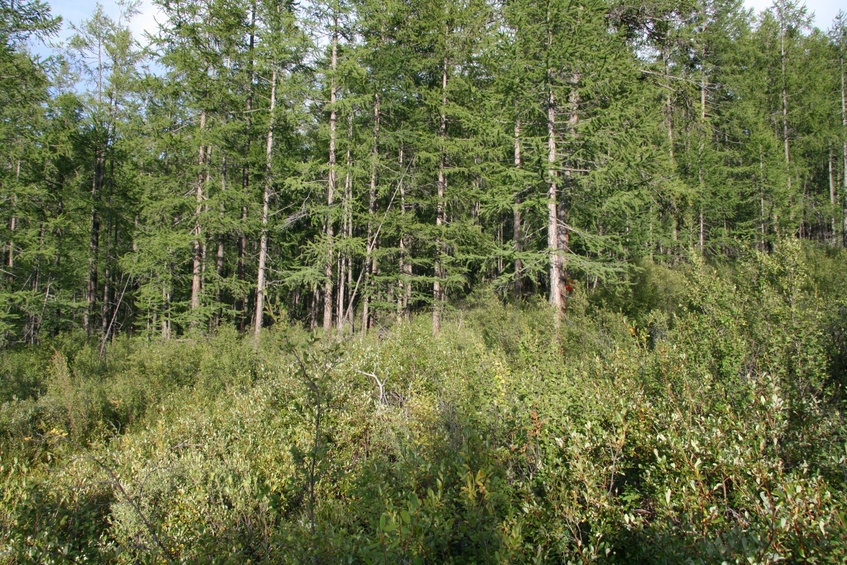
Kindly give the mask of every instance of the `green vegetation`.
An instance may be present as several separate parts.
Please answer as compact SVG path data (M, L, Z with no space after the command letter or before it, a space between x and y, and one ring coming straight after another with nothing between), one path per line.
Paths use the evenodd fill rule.
M117 18L99 5L48 60L32 55L31 45L56 33L62 24L42 0L0 0L0 347L38 343L75 330L105 344L118 335L202 339L226 327L256 334L276 323L358 334L428 311L437 334L441 319L484 287L518 301L543 296L557 309L565 309L570 286L620 295L643 261L675 266L694 252L708 262L729 262L753 250L770 251L781 238L793 237L840 249L847 244L847 15L841 13L826 32L812 27L802 0L779 0L756 16L738 0L579 0L303 0L153 0L159 24L143 48L129 30L138 5L121 0Z
M847 426L844 417L847 347L844 335L847 258L843 252L806 247L787 239L770 254L754 252L730 265L710 267L695 259L672 269L647 262L632 270L632 285L587 294L576 288L556 334L553 309L540 301L506 305L490 290L477 290L462 308L446 312L441 333L433 338L430 318L419 316L344 343L278 323L257 341L225 329L210 337L164 340L121 337L105 347L70 333L38 346L4 351L0 395L0 563L114 562L343 563L777 562L842 563L847 554Z
M62 23L41 0L0 1L0 563L280 563L845 562L847 558L847 67L847 15L840 13L828 33L813 28L801 1L781 0L756 17L737 0L493 0L156 0L161 22L146 48L129 31L138 4L123 0L115 20L99 5L52 58L38 58L30 46L58 32Z

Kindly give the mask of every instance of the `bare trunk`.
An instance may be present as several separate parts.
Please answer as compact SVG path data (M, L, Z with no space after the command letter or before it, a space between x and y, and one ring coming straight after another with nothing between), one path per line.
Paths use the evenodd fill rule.
M559 268L560 278L559 289L561 293L560 305L562 312L566 308L567 300L567 259L570 248L569 242L570 230L568 223L570 208L570 193L573 189L575 169L579 168L576 162L571 157L571 166L564 172L568 190L566 191L563 183L558 196L558 232ZM580 118L579 108L581 100L579 87L581 79L581 73L575 70L570 78L571 88L568 97L568 130L571 141L575 143L579 136L578 129Z
M327 196L327 215L325 221L325 231L327 246L324 273L325 278L324 291L323 330L328 331L332 328L333 292L333 242L334 236L332 216L332 210L337 186L336 153L336 129L337 113L336 109L337 93L337 79L335 74L337 69L337 57L338 37L337 28L338 24L336 16L332 41L331 54L330 120L329 127L329 166Z
M550 259L550 285L549 302L555 309L557 313L556 319L557 327L559 323L559 314L562 308L562 296L561 289L562 265L559 247L557 190L558 192L557 151L555 130L556 118L555 97L550 84L548 93L547 110L548 152L548 192L547 196L548 206L547 246Z
M343 235L349 240L352 236L352 173L353 157L352 153L353 139L353 111L348 116L348 144L346 154L346 164L344 190L344 200L343 209L344 213L343 224ZM337 329L343 330L348 320L347 315L346 293L350 287L348 283L352 269L349 252L339 253L339 287L337 295Z
M277 69L275 65L272 74L272 84L270 96L269 120L266 138L265 172L259 253L256 300L256 307L254 325L254 335L259 338L263 325L264 303L266 291L266 270L268 251L268 238L269 204L273 185L272 166L272 157L274 138L276 87L277 83Z
M833 165L833 156L831 146L828 157L828 170L829 190L830 204L832 212L830 230L831 228L830 242L832 246L837 246L838 240L836 214L836 186Z
M224 274L225 246L225 239L223 234L218 235L216 258L216 277L218 281L222 281ZM220 327L223 307L222 285L218 284L215 299L216 309L213 324L215 328ZM221 159L221 192L225 193L227 189L226 181L227 169L227 161L225 153ZM219 218L224 221L226 212L223 200L220 205Z
M379 138L381 113L380 108L380 94L375 92L373 104L373 117L374 123L373 127L370 172L369 197L367 234L367 251L365 261L365 292L363 298L362 327L362 333L366 333L370 326L370 300L373 286L370 275L374 273L374 264L372 256L372 250L376 244L372 241L375 236L374 231L374 226L376 207L376 198L379 152ZM402 262L402 235L401 237L401 264Z
M705 245L705 220L704 216L705 194L706 187L705 186L703 166L703 159L706 141L705 138L707 132L706 125L706 102L707 84L705 66L701 73L700 95L701 101L701 106L700 119L703 130L701 134L700 145L698 155L698 161L699 203L699 233L698 242L701 255L704 253ZM702 57L705 59L705 52Z
M443 248L442 250L441 229L445 223L444 218L445 213L444 202L447 184L446 173L446 131L447 117L446 113L448 76L448 61L445 57L443 61L442 74L442 93L440 113L439 136L441 145L440 150L437 187L436 222L437 231L436 248L436 256L434 272L433 293L433 333L436 334L440 332L441 327L444 292L442 281L444 274L444 267L442 261Z
M839 56L841 75L841 103L842 125L842 135L843 143L842 147L843 161L842 175L843 207L842 247L847 247L847 88L845 88L845 76L843 46L840 49L840 58Z
M400 267L403 290L399 298L402 302L402 315L405 320L410 319L410 309L412 289L412 283L413 267L410 261L407 260L407 255L409 251L409 244L406 234L402 233L400 240ZM399 185L399 189L401 200L401 215L405 216L408 211L406 196L405 184L401 178ZM399 159L401 171L404 170L405 158L402 145L399 152Z
M513 214L513 239L515 250L517 255L514 262L514 270L515 274L514 287L514 293L516 298L520 298L523 293L523 278L522 273L523 267L520 255L522 251L521 214L521 192L522 188L520 185L515 195ZM516 118L514 132L514 165L517 170L522 169L521 141L520 137L521 133L521 123L520 118Z
M674 159L674 142L673 119L673 91L669 85L666 89L666 105L665 109L669 148L669 155L672 162ZM663 58L665 66L665 73L668 77L670 74L670 70L669 61L670 57L666 49L663 53Z
M764 252L766 243L765 239L766 235L766 223L767 219L766 212L764 170L763 155L760 154L759 182L760 200L760 249Z
M169 286L166 282L162 287L162 297L163 307L161 319L161 334L163 339L169 339L171 331L170 318L169 311L170 313L170 293Z
M94 328L94 310L97 298L98 278L98 264L100 229L100 223L97 203L99 199L104 179L104 157L102 149L98 147L95 151L94 173L92 181L91 198L89 244L88 271L86 293L86 309L83 320L83 325L86 333L90 335Z
M12 194L11 201L12 215L9 221L9 226L10 234L8 246L8 254L6 262L9 272L9 278L13 277L14 258L15 248L14 238L16 227L16 218L14 212L17 198ZM19 158L16 162L15 173L16 182L20 182L21 166L21 161Z
M9 269L11 277L11 270L14 266L14 256L15 248L14 237L14 233L16 229L16 219L13 215L9 220L10 238L8 245L8 253L7 258L6 265Z
M790 147L789 140L788 111L788 99L787 86L786 82L787 78L786 63L785 32L783 28L780 33L781 64L782 82L781 100L782 102L782 121L783 135L784 155L786 164L787 186L790 195L792 187Z
M110 285L110 281L111 271L108 265L108 260L107 265L104 271L102 300L101 307L101 332L106 340L110 316L110 294L111 290Z
M203 259L205 254L202 230L201 217L205 195L205 185L207 174L205 170L207 152L206 145L202 141L198 153L198 163L200 168L197 181L195 195L195 219L193 248L194 254L193 260L192 279L191 310L195 313L201 307L202 276L204 263ZM201 140L204 135L206 112L202 110L199 123ZM196 321L191 323L196 324Z
M245 136L244 159L242 167L242 190L245 200L249 192L250 176L250 163L249 158L252 136L252 112L254 88L254 64L256 5L255 0L251 3L251 12L250 31L248 47L249 57L246 89L247 93L245 120ZM244 283L246 276L247 234L241 226L238 241L236 275L240 283ZM235 306L239 330L244 331L247 320L246 306L247 302L246 297L238 296ZM241 225L246 227L248 220L248 210L245 204L241 211Z

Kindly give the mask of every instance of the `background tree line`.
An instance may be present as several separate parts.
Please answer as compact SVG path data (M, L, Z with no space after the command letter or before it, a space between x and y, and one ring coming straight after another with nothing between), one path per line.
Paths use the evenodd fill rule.
M99 9L75 28L64 57L41 59L29 52L30 41L53 34L60 24L40 0L0 0L0 260L0 329L4 343L39 341L39 337L79 327L105 341L120 332L167 336L228 326L254 332L281 319L351 333L429 310L437 332L445 309L485 283L504 297L545 296L561 311L576 284L591 289L628 280L631 265L647 257L658 263L678 263L693 249L709 259L732 258L749 247L768 251L779 237L792 236L841 247L847 244L847 121L844 55L847 48L847 20L840 14L828 33L812 28L803 4L779 0L758 19L735 0L653 0L634 6L614 0L409 0L334 0L329 3L215 0L159 0L165 19L148 47L141 48L127 28L137 6L126 2L117 21Z

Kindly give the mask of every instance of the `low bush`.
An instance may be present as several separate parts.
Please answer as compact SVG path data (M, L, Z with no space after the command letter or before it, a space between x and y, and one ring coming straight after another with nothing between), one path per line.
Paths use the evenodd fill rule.
M108 562L438 563L651 562L842 562L847 556L847 457L839 339L844 327L832 305L843 304L838 278L814 271L808 251L788 241L769 255L754 255L720 272L696 262L678 270L646 265L640 285L649 285L668 274L667 292L634 287L639 303L630 312L575 291L557 328L546 304L503 304L491 293L477 293L465 309L451 312L437 337L423 316L347 342L278 326L258 341L229 332L185 342L119 339L100 352L87 346L35 351L4 364L28 393L7 398L0 409L0 479L5 485L0 512L0 563L85 561ZM847 277L847 261L838 255L828 260Z

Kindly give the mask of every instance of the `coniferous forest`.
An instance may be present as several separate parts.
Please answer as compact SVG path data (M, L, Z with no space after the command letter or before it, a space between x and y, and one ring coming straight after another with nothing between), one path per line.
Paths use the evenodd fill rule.
M779 0L758 16L737 0L155 0L163 17L142 45L129 29L139 4L124 0L115 19L98 6L52 57L34 54L65 25L42 0L0 0L0 551L0 563L706 563L845 562L847 543L847 13L820 31L801 2Z

